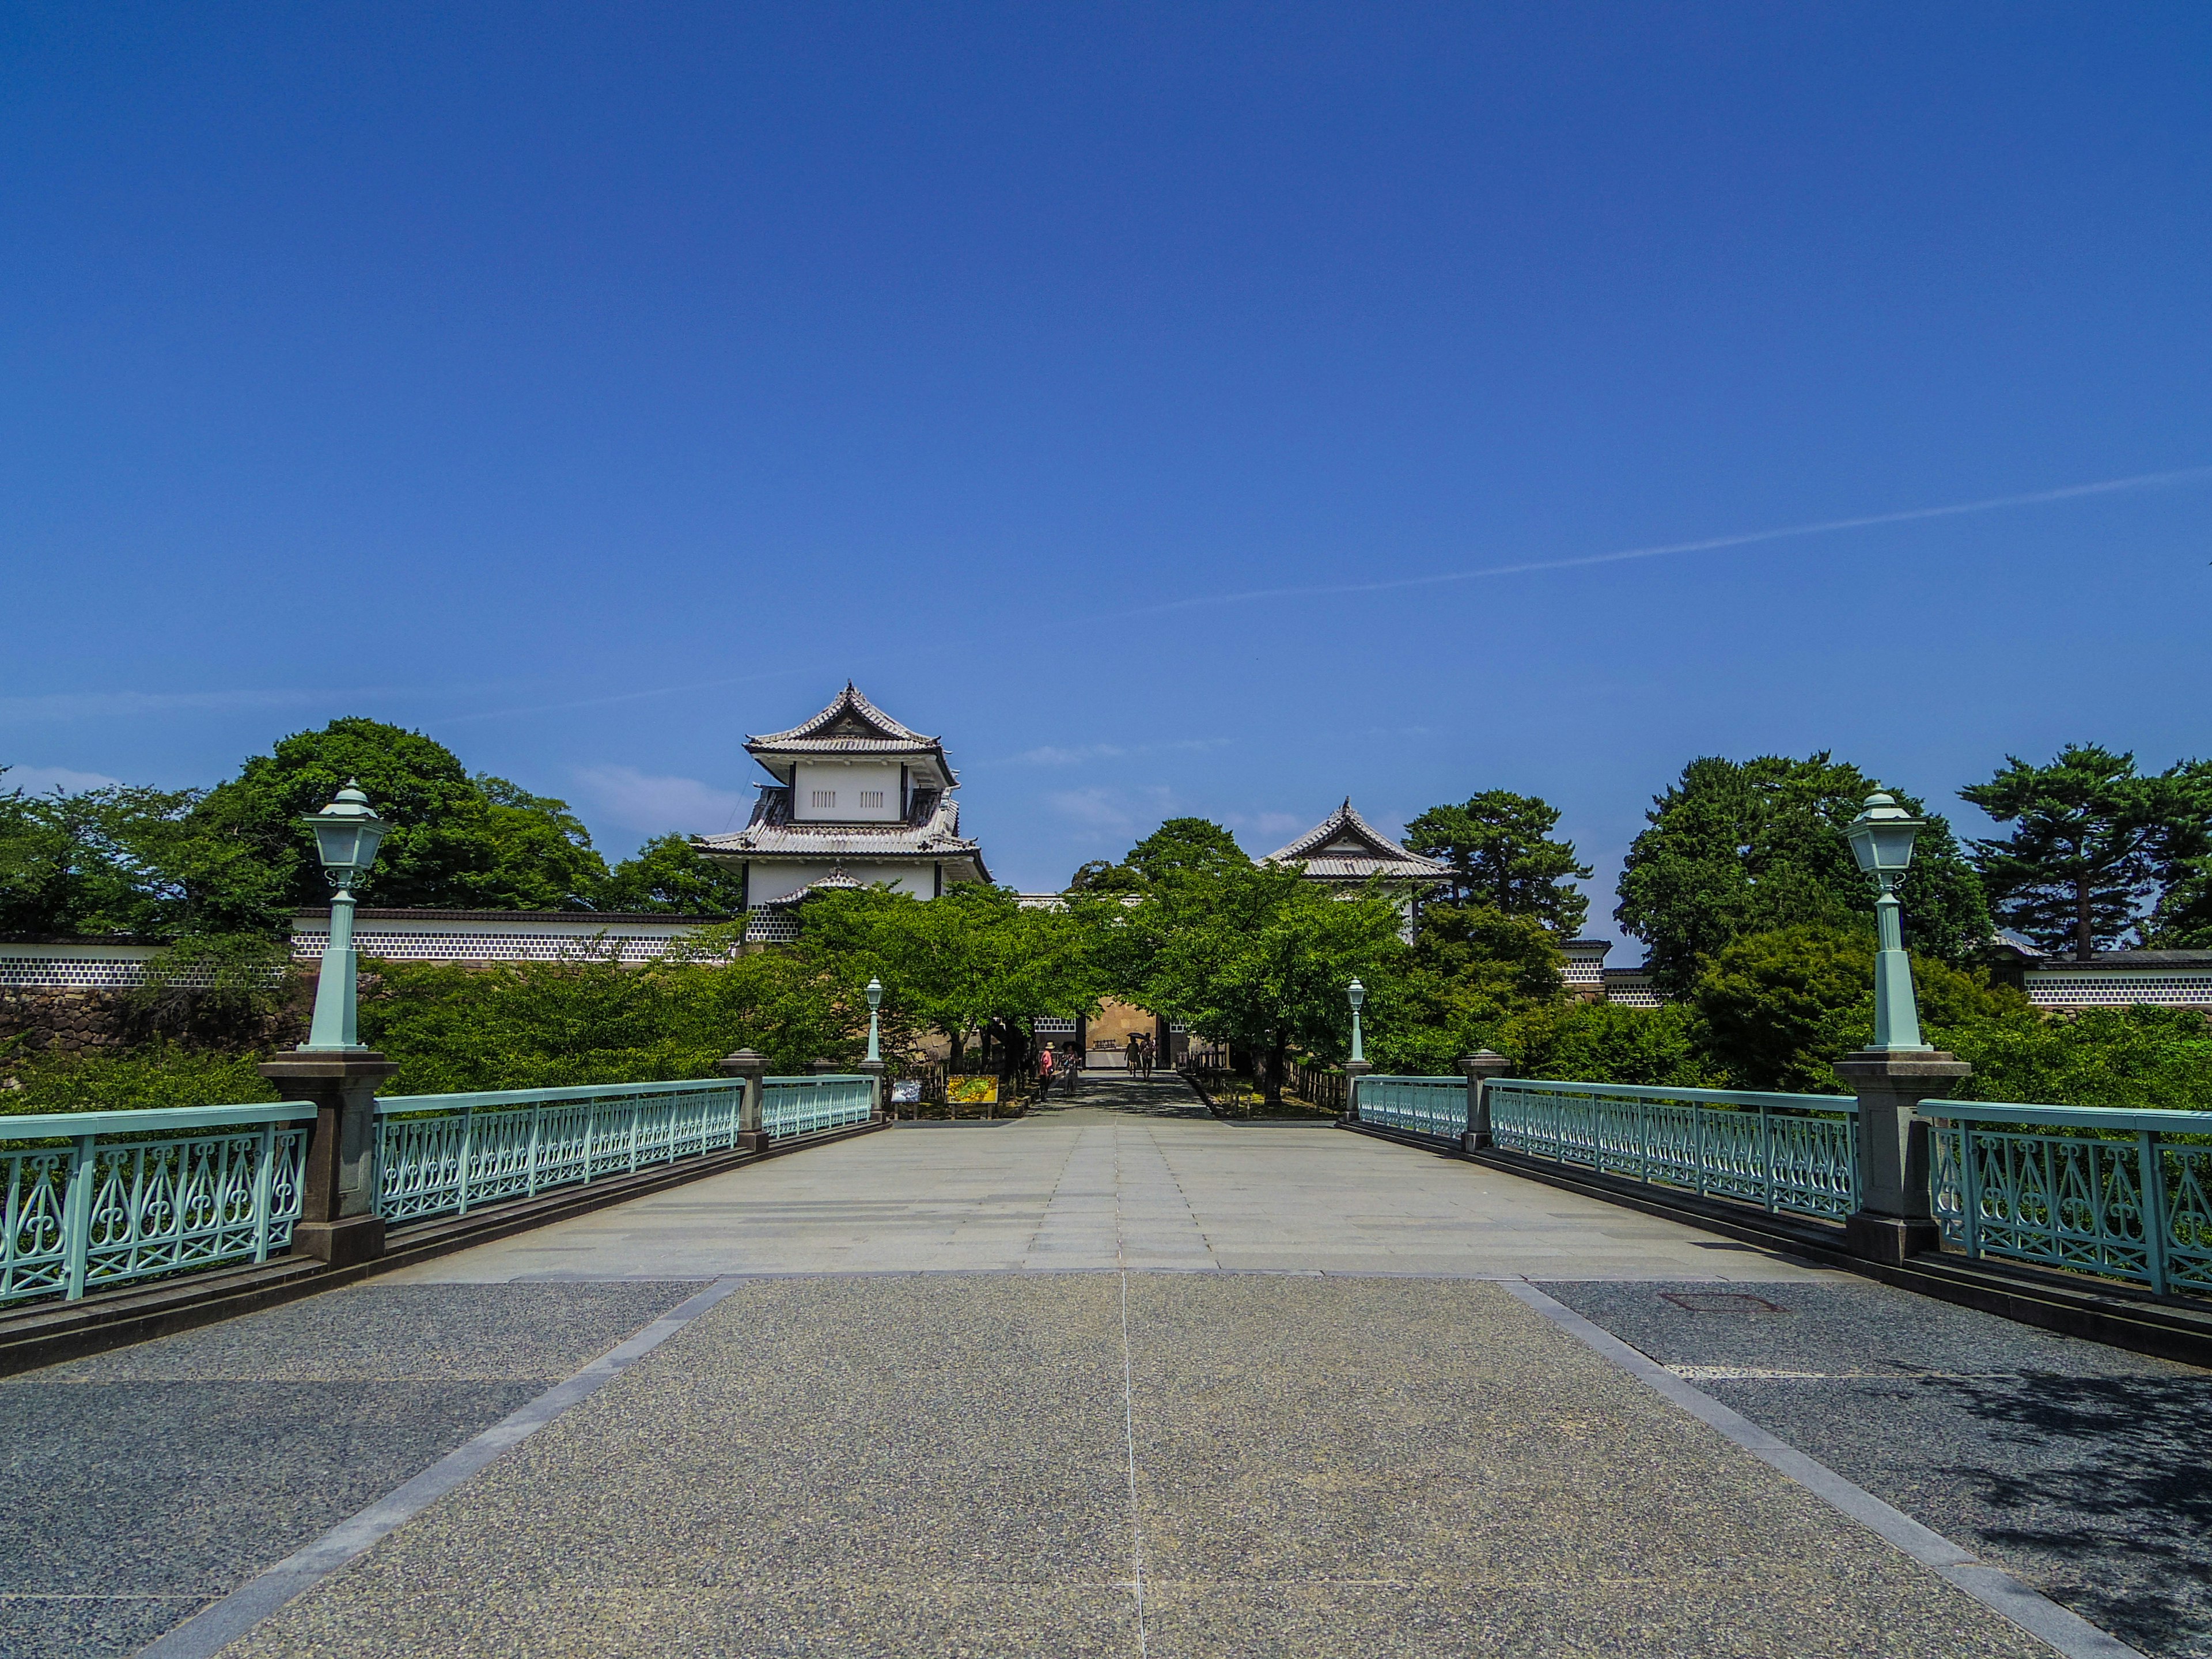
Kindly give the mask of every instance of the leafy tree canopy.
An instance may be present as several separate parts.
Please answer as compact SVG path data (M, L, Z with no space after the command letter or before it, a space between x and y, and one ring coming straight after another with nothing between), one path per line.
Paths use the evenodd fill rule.
M1746 936L1728 944L1695 986L1692 1002L1705 1027L1703 1050L1736 1088L1818 1093L1846 1092L1832 1071L1833 1060L1871 1042L1874 1030L1875 937L1866 926L1813 923ZM1992 1019L2032 1015L2023 995L1989 985L1984 977L1927 957L1913 957L1911 965L1921 1019L1931 1034Z
M2179 792L2138 775L2133 754L2069 744L2049 765L2035 766L2014 757L1987 782L1962 788L1960 796L2014 830L2005 839L1976 840L1972 844L1985 889L2000 919L2048 950L2072 950L2085 961L2100 947L2113 945L2132 926L2157 874L2163 806Z
M319 732L295 733L246 763L238 777L211 790L193 807L189 827L230 868L241 860L266 873L264 881L210 889L204 903L210 909L228 908L225 931L279 927L288 908L327 902L327 888L304 817L321 808L348 780L357 780L379 814L393 824L358 896L367 903L392 907L588 909L608 872L583 826L561 802L485 774L471 778L451 750L423 734L367 719L343 717Z
M741 871L702 854L685 836L672 833L648 841L634 856L617 865L599 890L598 909L695 915L734 916L744 909L744 885Z
M1656 980L1679 995L1730 942L1745 935L1806 924L1837 925L1873 913L1876 887L1856 866L1844 830L1879 783L1823 751L1807 757L1761 757L1742 763L1716 757L1696 759L1655 803L1626 860L1615 919L1649 946L1647 961ZM1908 945L1924 954L1961 963L1977 958L1992 933L1979 879L1958 848L1947 822L1909 794L1892 789L1903 805L1929 821L1917 842L1913 866L1899 887Z
M1406 846L1448 864L1454 873L1448 902L1462 905L1485 905L1507 916L1533 916L1565 939L1577 934L1587 915L1588 900L1574 883L1589 878L1592 870L1578 861L1573 843L1551 837L1561 814L1543 799L1502 790L1480 792L1462 805L1431 807L1408 823Z
M1279 1101L1291 1050L1340 1057L1348 1051L1350 1014L1346 989L1355 976L1364 980L1378 1035L1401 1016L1407 949L1399 934L1402 919L1394 899L1377 891L1346 898L1304 878L1296 869L1258 866L1223 854L1176 867L1124 923L1144 944L1120 961L1139 965L1139 977L1124 991L1131 1001L1213 1036L1267 1056L1266 1094ZM1203 882L1186 878L1202 868Z
M184 820L198 799L197 792L110 787L75 794L27 795L21 790L0 788L0 933L41 934L123 933L151 937L172 935L190 925L193 907L181 876L194 862L185 854Z
M954 887L932 902L879 889L822 892L803 904L800 952L858 990L872 975L884 985L884 1007L896 1017L946 1035L957 1045L970 1030L988 1030L1011 1065L1024 1059L1033 1034L1029 1022L1037 1016L1078 1017L1095 1012L1101 988L1085 922L1070 911L1024 908L1009 890L972 883Z
M2143 925L2144 944L2155 949L2212 949L2212 761L2191 760L2179 764L2163 775L2163 811L2154 853L2161 892L2156 908Z

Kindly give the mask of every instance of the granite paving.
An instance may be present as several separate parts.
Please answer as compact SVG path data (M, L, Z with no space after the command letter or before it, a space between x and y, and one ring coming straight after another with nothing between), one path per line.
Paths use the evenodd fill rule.
M302 1656L1124 1654L1294 1656L1547 1654L2027 1656L2041 1644L1657 1398L1493 1285L1475 1279L1135 1273L823 1277L752 1280L598 1394L227 1650L239 1659Z
M1755 1302L1707 1284L1548 1283L1547 1291L1755 1421L1934 1529L1979 1552L2094 1623L2160 1659L2212 1659L2212 1373L2030 1328L1863 1280L1759 1287Z
M242 1656L1250 1655L2045 1655L2039 1642L1677 1408L1507 1292L1528 1279L1871 1490L2166 1659L2204 1649L2203 1374L2054 1338L1475 1165L1324 1127L1214 1122L1180 1083L1091 1077L1075 1100L1017 1121L906 1126L722 1174L229 1324L3 1382L16 1509L0 1523L0 1653L125 1654L373 1500L715 1279L730 1293L635 1364L226 1650Z
M0 1409L9 1427L0 1456L11 1501L0 1510L0 1652L13 1659L75 1659L130 1653L411 1476L696 1290L694 1285L397 1286L372 1282L182 1334L0 1381Z

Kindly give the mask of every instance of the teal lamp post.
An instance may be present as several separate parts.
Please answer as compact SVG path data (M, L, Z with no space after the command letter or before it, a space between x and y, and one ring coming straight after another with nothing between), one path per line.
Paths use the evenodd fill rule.
M1877 878L1881 890L1875 904L1879 944L1875 969L1876 994L1875 1051L1923 1050L1909 962L1902 940L1901 907L1893 890L1910 866L1917 834L1926 825L1902 809L1888 793L1877 792L1865 798L1863 811L1847 827L1846 834L1861 871Z
M878 1012L884 990L878 978L872 976L866 988L866 998L871 1012L866 1055L866 1060L871 1063L879 1062L879 1043Z
M1361 1013L1365 994L1364 986L1356 977L1349 985L1347 992L1352 1018L1350 1060L1355 1064L1364 1065Z
M322 956L309 1038L300 1048L309 1053L359 1049L357 1031L356 960L352 943L356 901L351 889L370 867L390 825L376 817L356 780L349 780L328 805L303 821L315 832L319 854L333 890L329 937Z

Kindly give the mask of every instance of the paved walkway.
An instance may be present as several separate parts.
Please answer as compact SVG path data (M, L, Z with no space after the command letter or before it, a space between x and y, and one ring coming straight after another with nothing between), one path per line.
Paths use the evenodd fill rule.
M914 1126L775 1160L223 1326L0 1383L13 1504L0 1510L0 1652L125 1655L462 1445L404 1525L222 1650L232 1656L643 1655L2049 1655L2052 1649L1668 1401L1569 1329L1563 1303L1875 1493L2162 1656L2212 1654L2201 1433L2212 1378L1936 1304L1494 1172L1325 1127L1230 1126L1190 1117L1174 1083L1107 1087L1092 1079L1084 1104L1004 1125ZM641 1327L606 1382L495 1459L473 1437Z

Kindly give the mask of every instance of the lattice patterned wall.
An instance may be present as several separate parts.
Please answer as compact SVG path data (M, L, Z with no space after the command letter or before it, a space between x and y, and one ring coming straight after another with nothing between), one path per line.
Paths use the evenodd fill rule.
M2212 1008L2212 970L2183 969L2173 970L2078 972L2030 969L2023 976L2023 987L2032 1004L2049 1007L2120 1006L2139 1004L2172 1007Z
M143 982L145 962L155 953L152 946L131 952L111 946L81 947L58 946L0 946L0 988L127 990ZM187 988L211 983L211 974L205 968L179 977L177 982Z
M356 927L354 944L361 956L390 960L475 963L557 960L599 956L610 945L615 947L613 959L624 966L638 965L662 956L677 940L672 933L641 934L582 928L501 928L495 927L416 931L378 928L373 922ZM318 960L328 941L327 929L301 929L293 933L293 954L301 960Z

